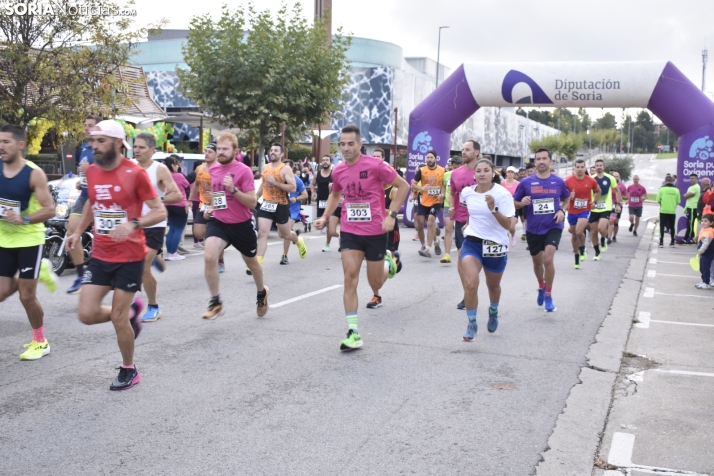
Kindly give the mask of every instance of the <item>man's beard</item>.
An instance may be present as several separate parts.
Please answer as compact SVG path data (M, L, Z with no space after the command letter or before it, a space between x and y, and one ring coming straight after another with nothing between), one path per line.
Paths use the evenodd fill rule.
M113 164L117 156L115 149L112 148L108 151L102 154L101 153L101 158L96 156L97 153L96 150L94 151L95 157L94 156L95 163L101 167L109 166Z
M322 167L324 169L328 169L330 166L330 164L323 164Z
M220 155L217 157L217 161L221 164L225 165L228 164L234 160L234 158L232 157L227 157Z

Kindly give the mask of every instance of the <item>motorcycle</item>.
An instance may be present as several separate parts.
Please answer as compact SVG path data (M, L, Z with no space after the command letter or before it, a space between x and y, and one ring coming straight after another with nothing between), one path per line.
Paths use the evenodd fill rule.
M76 187L78 178L70 172L56 183L50 184L50 190L55 206L55 216L46 222L46 239L44 251L44 257L50 260L54 272L59 276L65 269L74 267L66 243L68 222L72 207L80 192ZM91 223L81 236L81 241L84 254L84 265L88 264L92 254L93 238Z

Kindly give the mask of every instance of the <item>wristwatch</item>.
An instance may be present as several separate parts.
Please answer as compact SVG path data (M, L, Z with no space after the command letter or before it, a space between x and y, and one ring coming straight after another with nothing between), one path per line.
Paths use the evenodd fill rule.
M140 227L140 223L138 219L136 218L135 218L130 221L134 224L135 228L135 230L138 230Z
M394 211L390 211L389 214L389 216L395 219L397 218L398 213Z
M496 206L492 211L491 209L491 213L494 214L498 212L498 207Z
M30 225L30 219L29 215L22 215L22 221L23 225Z
M232 192L234 194L238 192L240 190L236 189L238 188L234 186Z

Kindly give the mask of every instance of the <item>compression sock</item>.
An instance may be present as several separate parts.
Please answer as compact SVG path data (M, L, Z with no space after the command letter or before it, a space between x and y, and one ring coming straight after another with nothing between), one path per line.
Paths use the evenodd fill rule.
M575 263L577 266L580 262L580 253L576 253L574 254L575 258Z
M492 314L496 312L497 312L499 304L498 302L490 302L489 311L493 311L489 313L491 313Z
M598 245L594 245L595 254L596 256L600 255L600 246Z
M477 309L468 310L467 308L467 316L470 321L475 321L476 319L477 313Z
M211 302L215 304L219 304L221 303L220 299L220 295L216 295L211 298Z
M84 264L80 264L76 266L77 274L79 277L83 277L85 269Z
M552 286L546 286L545 290L546 288L545 296L551 296L552 292Z
M585 254L585 250L586 248L584 245L579 247L580 254L583 255Z
M605 246L605 239L606 238L602 237L600 239L600 246Z
M258 299L262 299L265 298L266 294L266 292L265 287L262 291L258 291L257 294Z
M354 312L350 313L346 313L346 317L348 325L348 328L354 330L356 333L358 330L358 323L357 312Z
M45 342L44 330L44 326L40 326L39 328L35 329L33 329L33 340L37 342L41 343Z
M542 289L546 287L546 285L545 280L540 280L538 281L539 285L539 289Z

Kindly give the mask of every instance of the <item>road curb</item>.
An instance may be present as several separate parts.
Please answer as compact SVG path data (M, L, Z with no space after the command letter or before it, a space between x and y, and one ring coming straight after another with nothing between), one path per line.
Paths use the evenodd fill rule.
M586 356L587 365L582 366L578 382L570 391L562 413L558 416L553 432L548 440L547 449L541 455L541 460L536 467L536 474L543 476L560 475L579 476L592 474L594 459L601 441L612 400L615 382L620 369L622 356L628 340L645 271L652 235L648 230L642 234L634 256L630 262L606 317L603 321Z

